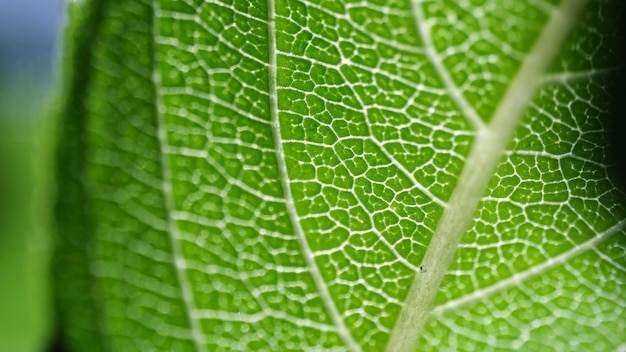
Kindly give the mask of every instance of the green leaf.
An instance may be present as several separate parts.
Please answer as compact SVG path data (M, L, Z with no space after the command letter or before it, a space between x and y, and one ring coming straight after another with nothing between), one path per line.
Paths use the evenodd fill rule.
M84 0L70 4L58 163L58 244L55 259L58 312L69 342L75 350L271 351L284 350L391 351L432 350L611 350L623 346L626 303L626 213L605 138L605 127L611 114L611 82L619 68L617 22L625 7L619 2L573 0L549 1L301 1L297 0L161 1Z
M49 338L51 323L49 272L50 246L49 232L52 219L48 213L53 201L50 192L53 183L48 174L40 170L50 170L51 152L50 125L42 118L47 115L44 108L44 99L46 88L46 70L32 62L17 65L5 62L0 72L3 78L0 82L0 223L0 281L2 285L0 295L0 351L29 352L43 350Z

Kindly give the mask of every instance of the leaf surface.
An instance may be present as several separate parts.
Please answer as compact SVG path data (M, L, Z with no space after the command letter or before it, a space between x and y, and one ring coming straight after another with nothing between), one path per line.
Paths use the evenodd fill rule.
M619 40L613 28L624 6L618 2L552 1L359 1L110 1L89 1L72 4L65 75L62 137L59 150L59 243L56 257L58 310L75 350L307 350L368 351L428 349L612 349L623 343L626 278L623 195L614 184L603 128L611 105L610 82L619 60L611 45Z

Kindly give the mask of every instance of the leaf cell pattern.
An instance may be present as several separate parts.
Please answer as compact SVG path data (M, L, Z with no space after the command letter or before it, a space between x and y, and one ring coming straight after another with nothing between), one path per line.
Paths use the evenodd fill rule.
M77 68L67 69L59 163L59 229L62 235L56 259L58 302L69 339L76 350L293 350L380 351L387 347L408 296L444 212L449 208L473 146L480 142L516 78L554 14L577 0L512 2L503 0L421 1L180 0L131 2L86 0L69 5L75 26L68 29L68 55ZM624 195L615 187L604 135L604 122L610 115L610 73L617 65L615 22L624 9L620 2L592 1L547 72L539 77L541 83L504 150L492 152L498 162L444 278L423 331L415 331L419 351L445 347L455 350L614 348L623 342L626 278Z

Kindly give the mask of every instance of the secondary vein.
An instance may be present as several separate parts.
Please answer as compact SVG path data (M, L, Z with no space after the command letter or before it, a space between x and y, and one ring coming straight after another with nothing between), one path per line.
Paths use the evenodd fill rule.
M542 263L527 270L514 275L493 285L483 288L472 293L458 298L438 307L433 310L433 314L442 314L445 312L456 309L470 303L504 290L536 276L565 263L571 259L586 252L605 240L623 231L626 226L626 220L622 220L598 235L585 242L580 244L557 256L549 259Z
M160 149L162 178L161 186L164 198L164 204L167 217L168 232L172 250L172 255L178 281L180 285L182 299L190 326L191 332L191 338L195 345L196 351L205 351L205 345L204 336L198 321L195 316L196 310L192 289L185 271L185 262L179 242L180 237L178 227L173 216L174 210L172 188L172 179L166 147L168 144L164 118L161 111L163 105L160 97L161 77L158 62L158 52L156 43L153 43L152 79L154 84L158 138ZM159 33L158 19L159 4L159 0L154 0L153 5L153 38L157 37Z
M301 251L326 310L330 318L337 329L337 333L340 337L349 351L360 352L361 348L355 341L344 323L341 315L338 311L324 279L318 267L313 254L309 246L298 217L291 191L285 160L285 155L282 144L282 138L279 118L277 90L277 62L275 6L274 0L268 0L268 37L269 59L268 65L269 81L269 100L272 129L278 169L285 200L286 211L289 218Z
M480 129L477 134L476 139L448 205L445 209L423 259L422 266L428 270L417 274L409 290L406 301L388 343L386 350L407 352L414 351L419 336L432 310L433 302L462 237L469 227L478 204L494 171L526 109L541 82L541 77L555 57L566 37L576 24L576 20L586 4L587 0L564 0L554 11L530 52L529 52L486 128ZM418 4L414 4L414 12L417 20L425 21Z
M444 65L442 60L435 47L430 36L429 29L420 4L419 0L411 0L411 6L415 22L416 28L423 43L426 55L434 67L451 98L460 109L463 114L468 120L475 130L479 131L485 128L485 124L478 114L465 98L459 87L457 87Z
M584 81L588 81L598 77L606 76L612 74L616 73L623 69L624 65L619 65L619 66L604 68L593 69L581 71L566 72L554 73L546 74L542 79L542 84L566 83L571 82Z

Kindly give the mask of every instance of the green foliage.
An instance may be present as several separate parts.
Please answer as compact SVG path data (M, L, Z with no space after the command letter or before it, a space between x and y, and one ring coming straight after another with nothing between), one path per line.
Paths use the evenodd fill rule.
M29 352L42 350L47 342L51 323L49 272L50 246L49 235L51 199L50 192L52 184L50 174L51 166L51 154L50 127L44 120L45 75L42 68L32 63L17 65L13 64L0 68L0 152L0 347L0 351Z
M612 182L603 129L612 102L608 83L619 61L611 46L620 40L613 31L624 5L618 2L552 1L301 1L297 0L165 1L84 0L70 5L58 170L59 199L57 209L59 237L55 262L58 311L70 344L76 351L213 350L470 350L611 350L624 343L626 276L625 210L621 193Z

